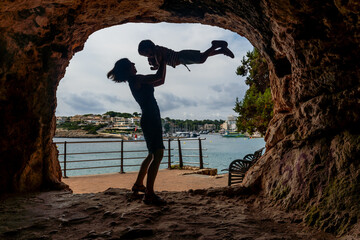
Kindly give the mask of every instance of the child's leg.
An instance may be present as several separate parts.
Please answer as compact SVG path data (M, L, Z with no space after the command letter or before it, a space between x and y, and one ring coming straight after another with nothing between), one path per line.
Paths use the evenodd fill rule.
M223 54L232 58L234 58L234 55L231 50L227 48L228 45L226 41L222 41L217 40L213 41L212 40L212 45L209 49L202 53L200 59L201 59L201 63L204 63L210 55L211 56L217 55L219 54ZM219 48L221 49L218 49Z
M200 63L204 63L207 59L209 56L213 56L216 50L217 49L213 46L211 47L207 50L205 52L201 53L200 58Z
M221 48L219 49L214 51L212 55L210 56L221 54L225 54L223 55L227 56L231 58L234 58L234 55L230 49L226 48Z

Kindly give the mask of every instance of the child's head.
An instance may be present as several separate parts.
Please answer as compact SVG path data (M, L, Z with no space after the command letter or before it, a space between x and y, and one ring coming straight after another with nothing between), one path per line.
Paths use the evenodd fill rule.
M134 64L128 59L126 58L122 58L116 62L113 69L108 72L107 77L112 80L116 82L124 82L128 80L129 80L130 77L136 73L136 69L134 74L133 68Z
M139 54L143 56L150 57L154 55L155 44L150 40L143 40L139 43L138 50Z

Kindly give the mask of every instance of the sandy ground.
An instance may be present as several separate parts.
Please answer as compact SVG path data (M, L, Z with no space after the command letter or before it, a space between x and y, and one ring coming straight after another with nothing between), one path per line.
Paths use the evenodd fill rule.
M198 174L189 174L194 171L188 170L172 170L164 169L159 171L156 179L155 186L155 191L186 191L192 189L201 189L215 187L223 187L227 186L228 175L211 176ZM83 176L64 178L63 181L70 186L74 193L95 193L104 191L109 188L120 188L131 189L137 176L137 172L128 172L124 174L119 173Z
M74 194L68 191L55 191L16 196L10 196L0 199L0 239L20 240L25 239L69 239L181 239L213 240L217 239L236 240L249 240L253 239L264 240L331 240L336 238L331 235L305 226L300 215L284 212L265 204L264 199L238 194L239 187L225 187L227 182L226 176L221 178L197 175L183 175L184 171L172 170L161 170L157 178L156 187L160 196L167 200L167 205L161 207L143 204L141 196L134 196L130 190L137 173L114 174L80 177L73 177L63 180L72 187L74 192L83 194Z

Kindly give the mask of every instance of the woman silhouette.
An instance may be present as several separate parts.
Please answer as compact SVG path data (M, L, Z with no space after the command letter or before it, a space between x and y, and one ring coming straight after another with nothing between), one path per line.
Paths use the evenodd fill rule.
M159 107L154 96L154 87L164 84L166 72L166 63L162 62L156 74L142 75L138 74L134 64L128 58L124 58L117 61L114 67L106 76L116 82L128 82L133 96L140 106L142 111L142 114L140 124L142 128L148 151L148 155L142 163L135 183L132 188L132 191L136 194L139 192L145 192L144 203L149 204L161 205L166 204L166 201L157 196L154 191L154 184L161 161L163 157L164 148L162 134L162 127ZM146 173L147 177L146 188L143 183Z

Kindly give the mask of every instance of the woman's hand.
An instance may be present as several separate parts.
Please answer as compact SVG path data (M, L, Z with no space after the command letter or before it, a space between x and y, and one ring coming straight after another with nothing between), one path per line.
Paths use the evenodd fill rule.
M153 82L153 85L154 87L159 86L163 84L164 84L165 80L166 72L166 63L167 62L163 61L161 62L160 63L160 67L157 72L158 73L155 73L159 75L159 79L157 81Z
M166 65L165 61L160 62L160 66L156 73L157 74L141 75L136 75L136 80L141 83L148 84L152 85L154 87L162 85L165 81L166 71Z

